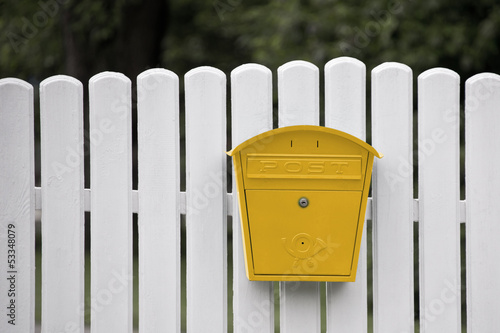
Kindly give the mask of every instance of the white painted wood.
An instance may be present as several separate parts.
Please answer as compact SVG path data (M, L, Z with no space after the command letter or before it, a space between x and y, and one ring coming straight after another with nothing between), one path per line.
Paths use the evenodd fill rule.
M466 81L466 100L465 104L466 126L466 188L467 210L466 247L467 251L467 326L468 332L492 332L497 330L500 325L500 289L498 281L500 274L500 268L498 264L500 249L500 243L498 239L500 234L500 223L499 225L500 207L498 201L500 197L500 174L497 169L500 162L500 152L498 147L500 128L500 76L496 74L484 73L473 76Z
M132 286L133 282L132 269L132 169L131 140L131 81L122 74L109 72L104 72L91 78L89 85L90 111L91 181L91 299L91 333L118 332L132 332L133 299Z
M412 98L412 71L408 66L397 63L385 63L372 70L372 142L374 147L385 156L382 160L375 160L373 178L373 283L374 333L397 332L414 332L413 261L413 207L412 118L413 113Z
M292 61L278 68L279 114L279 123L280 127L295 125L319 125L319 69L313 64L303 61ZM314 333L321 331L320 290L318 282L311 282L300 281L296 282L280 282L280 326L283 333L304 332Z
M181 215L186 213L186 192L179 192L179 211ZM460 220L458 223L466 223L466 200L461 200L459 205L460 209ZM41 210L41 187L35 187L35 210ZM133 189L132 194L132 213L138 213L138 191ZM233 216L233 211L232 207L233 203L233 197L232 193L227 193L226 200L227 198L227 216ZM85 200L84 208L86 212L90 212L90 189L84 189L84 202ZM372 199L370 196L367 200L367 205L365 218L369 221L372 217ZM414 199L413 204L413 220L418 222L418 199Z
M151 69L140 74L137 79L138 135L138 174L139 210L138 221L139 245L139 332L180 332L181 317L180 294L181 290L180 243L180 228L179 195L180 185L179 124L179 83L178 76L172 72L162 69Z
M461 200L459 205L460 209L460 223L466 223L466 200Z
M179 211L181 215L186 214L186 192L179 192ZM35 187L35 210L41 210L41 187ZM84 202L85 200L84 209L86 212L90 212L90 197L91 189L84 189ZM227 216L232 216L233 214L232 207L233 203L233 194L228 192L226 197L227 201ZM132 213L138 213L138 190L132 190L132 196L133 205ZM465 212L466 204L466 200L460 200L460 223L465 223L466 214ZM365 216L367 220L370 220L372 216L372 199L370 196L367 200L366 216ZM414 221L418 221L418 199L414 199Z
M285 64L278 68L278 75L279 127L298 125L319 125L319 69L310 62L300 61L292 61Z
M92 190L83 188L80 159L82 92L77 80L62 76L50 78L41 84L42 188L34 188L33 91L30 85L18 79L0 79L0 250L7 254L7 225L16 223L16 328L0 320L0 332L34 332L34 209L42 209L43 251L43 331L82 330L83 320L81 309L83 266L83 211L92 211L92 288L91 311L93 332L132 332L132 211L140 214L141 231L142 323L141 330L162 330L168 321L170 331L179 331L178 236L178 215L188 213L188 330L224 332L227 328L226 253L225 217L238 205L225 190L225 76L214 68L198 68L186 75L188 154L188 192L178 191L178 153L176 119L178 103L177 80L174 73L162 70L147 71L139 77L139 99L140 180L140 191L131 190L130 81L119 73L101 73L90 81ZM457 332L460 324L459 278L458 225L467 220L467 288L468 330L472 332L493 332L500 323L497 313L500 306L498 255L500 177L494 168L500 161L495 146L499 129L500 75L482 74L470 78L466 83L467 201L458 201L457 177L458 171L458 77L451 71L434 68L419 77L420 199L412 199L412 111L411 70L402 64L386 64L373 69L373 146L386 156L376 163L374 174L374 200L368 202L367 217L374 216L374 332L413 332L413 288L412 219L420 220L421 332ZM326 65L326 124L364 138L362 85L364 66L354 59L339 58ZM270 128L271 76L267 69L258 65L245 65L233 71L233 145ZM279 69L280 126L318 123L318 68L306 62L292 62ZM235 238L235 331L273 331L272 284L266 282L250 283L244 274L242 255L237 246ZM281 283L281 332L319 332L319 294L318 283ZM362 302L363 285L328 283L328 331L366 331L365 303L354 314L350 309ZM0 289L7 290L6 275L0 281ZM6 261L0 261L0 271L7 272ZM54 168L52 162L62 160L62 168ZM9 299L4 293L0 298L2 302ZM158 114L150 118L146 111Z
M272 129L272 75L270 70L264 66L253 64L247 64L236 68L231 74L232 128L232 144L233 148L248 139ZM249 281L246 274L242 240L241 221L239 214L239 202L237 196L233 195L233 249L233 307L234 333L253 332L274 332L274 302L273 283L264 281ZM233 172L233 193L236 194L237 189Z
M325 126L337 129L343 131L359 138L364 141L366 138L366 66L360 61L354 58L348 57L339 57L328 62L325 66Z
M341 57L330 61L325 66L325 126L337 129L346 132L365 141L366 125L366 67L361 61L347 57ZM365 220L356 276L356 282L350 283L339 283L331 282L326 284L327 292L326 304L327 308L327 322L328 332L367 332L367 277L366 244L366 222Z
M35 236L34 156L33 87L25 81L10 78L0 80L0 253L2 260L0 260L0 295L2 313L0 323L0 332L8 332L19 333L34 332L35 288ZM12 317L8 316L13 312L6 308L10 306L13 301L15 309ZM9 248L9 239L15 239L11 244ZM8 320L14 320L11 325Z
M459 165L460 161L459 116L460 78L455 72L440 67L423 72L418 78L418 122L419 206L420 318L420 333L461 332L460 264L460 212L459 208L460 196L460 174Z
M186 214L186 192L179 192L179 212L181 215ZM41 197L41 187L35 187L35 210L42 210ZM139 213L138 202L138 190L132 190L132 213ZM90 212L90 196L91 190L87 188L84 191L84 212ZM226 197L227 205L227 216L232 216L232 203L233 197L232 193L227 193ZM367 209L367 214L371 214L371 210ZM371 200L371 198L368 199Z
M84 157L83 134L83 85L76 79L66 76L54 76L43 81L40 86L41 171L42 219L42 332L84 331L84 313L81 308L84 303L84 277L85 257L84 238L85 234L84 221Z
M186 114L186 168L187 174L186 191L187 213L186 218L187 274L187 330L191 332L225 332L227 328L227 266L226 185L226 78L224 73L212 67L199 67L188 72L185 76Z

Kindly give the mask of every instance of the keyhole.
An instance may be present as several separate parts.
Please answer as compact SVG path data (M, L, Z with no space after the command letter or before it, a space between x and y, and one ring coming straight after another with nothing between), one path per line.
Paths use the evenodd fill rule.
M298 204L299 202L299 206L303 208L307 207L309 203L307 198L303 197L301 199L300 197Z

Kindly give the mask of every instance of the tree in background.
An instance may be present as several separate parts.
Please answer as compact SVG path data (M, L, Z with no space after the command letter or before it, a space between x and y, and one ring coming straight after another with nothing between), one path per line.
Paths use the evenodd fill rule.
M216 0L213 5L219 20L208 10L197 12L195 22L198 26L197 33L184 35L200 47L210 50L209 54L216 54L218 50L209 47L210 40L203 38L207 31L216 31L222 40L234 41L226 49L231 53L242 54L251 61L261 63L273 69L287 61L297 59L308 60L320 66L337 56L352 56L364 61L369 69L385 61L398 61L409 65L417 74L431 67L449 67L463 76L467 76L484 71L500 72L498 60L500 43L500 6L493 0L463 1L439 0L428 2L405 0L361 0L345 2L333 0L312 0L266 1L248 3L240 0ZM169 36L178 42L180 36ZM166 59L172 56L167 48ZM200 56L194 53L192 57Z
M120 0L116 1L80 0L43 0L36 2L0 1L0 75L42 79L58 73L74 75L85 83L91 75L104 70L120 71L132 78L149 67L165 67L182 75L191 68L203 65L211 65L228 72L242 63L253 62L264 64L273 70L289 60L304 59L321 66L329 60L339 56L352 56L364 61L369 69L385 61L399 61L412 67L416 74L434 66L447 67L456 71L464 78L481 71L500 72L498 60L500 43L500 7L495 0L439 0L428 2L409 0L357 0L346 2L334 0L278 0L270 1L216 0L209 2L189 0Z
M92 1L58 0L43 0L36 2L20 2L16 1L0 2L0 29L3 33L0 51L0 73L2 77L11 76L41 79L56 74L66 74L74 76L86 83L91 76L105 70L119 71L133 78L148 67L160 65L160 57L162 50L162 41L165 36L169 14L167 1L146 0Z

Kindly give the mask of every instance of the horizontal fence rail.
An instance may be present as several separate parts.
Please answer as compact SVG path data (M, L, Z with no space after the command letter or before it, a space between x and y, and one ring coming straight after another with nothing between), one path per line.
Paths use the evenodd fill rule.
M465 224L467 216L466 211L466 200L459 200L459 213L460 219L455 220L459 224ZM186 204L186 193L183 191L177 193L179 194L178 202L179 215L185 215L187 207ZM41 187L35 187L35 210L41 211L42 207L41 202L42 202ZM234 209L229 207L234 205L233 198L233 193L227 193L226 197L227 203L227 216L235 217L233 214ZM84 212L90 212L90 197L91 189L84 189ZM138 190L132 190L132 213L138 213ZM413 199L413 217L412 221L417 222L419 221L419 199ZM368 220L372 220L372 204L373 200L369 196L368 200L365 218Z
M69 76L54 76L40 83L40 151L41 187L35 187L35 113L33 87L20 79L0 79L0 258L0 303L2 310L0 332L35 332L35 212L41 211L41 332L83 332L88 322L92 333L134 332L134 306L138 315L138 332L274 332L278 326L281 332L414 332L416 327L421 332L493 332L500 326L499 255L500 177L496 169L500 131L500 75L481 73L465 81L465 102L460 102L460 77L450 69L434 68L416 76L407 65L387 62L371 70L371 107L367 114L366 66L356 58L342 57L328 61L323 70L306 61L292 61L278 68L275 83L271 70L259 64L244 64L227 75L211 66L193 69L181 79L168 69L150 69L137 76L137 95L133 97L131 80L120 73L103 72L89 80L89 129L84 129L85 102L82 82ZM273 128L273 100L278 100L276 127L296 125L318 125L324 115L324 126L341 130L364 140L371 134L372 145L385 156L374 164L372 196L368 201L361 248L356 283L281 282L249 281L246 275L237 196L227 190L227 182L235 183L225 151L250 138ZM90 212L90 298L85 300L85 213ZM133 213L138 215L138 275L134 275ZM465 159L465 199L460 199L460 164ZM137 149L138 188L133 190L133 152ZM137 147L133 141L132 112L137 109ZM90 161L90 189L85 187L85 161ZM465 149L460 149L461 123L465 125ZM138 281L138 300L134 299L133 285ZM232 234L228 234L228 217L232 217ZM273 85L277 86L278 97L273 99ZM186 189L181 191L181 179L186 179ZM324 95L324 113L319 108ZM418 90L412 91L415 77ZM186 99L182 110L180 96Z

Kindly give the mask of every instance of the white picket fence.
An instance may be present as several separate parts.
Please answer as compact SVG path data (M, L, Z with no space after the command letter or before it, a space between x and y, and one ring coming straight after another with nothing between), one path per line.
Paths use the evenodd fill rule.
M68 76L54 76L40 83L41 169L41 188L34 187L34 107L33 86L21 80L8 78L0 82L0 332L34 332L35 276L35 210L42 209L42 332L84 332L84 211L91 211L91 329L92 333L131 332L133 305L132 215L138 212L139 234L139 303L139 332L179 332L181 328L181 291L180 214L186 214L187 282L187 332L227 332L227 293L233 293L233 332L275 332L274 293L272 282L249 282L245 274L237 201L226 189L226 131L226 75L212 67L199 67L185 74L186 192L180 191L179 87L178 75L164 69L150 69L137 77L138 143L138 190L132 190L131 81L121 74L105 72L92 77L89 84L91 154L84 153L83 92L82 83ZM479 73L465 83L466 201L460 201L459 169L460 78L455 72L437 67L418 76L418 200L413 198L413 72L407 65L387 62L371 70L371 143L386 157L375 162L372 195L366 217L373 220L373 332L415 332L413 221L419 221L419 258L420 332L461 332L461 299L467 296L467 332L496 332L500 326L500 204L500 174L495 166L500 164L500 75ZM365 139L366 66L356 59L343 57L328 62L324 69L325 125ZM230 81L232 146L273 127L272 71L262 65L245 64L232 71ZM279 125L320 124L320 71L314 64L295 60L278 68ZM326 321L328 332L364 332L368 331L367 246L365 230L356 283L326 283ZM280 332L321 332L320 282L285 282L279 284ZM233 290L227 289L227 233L226 216L233 215ZM460 223L466 223L466 295L461 292ZM90 157L91 189L84 189L84 162Z

